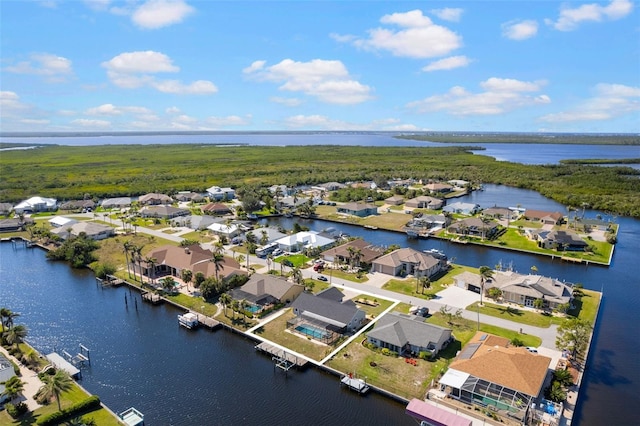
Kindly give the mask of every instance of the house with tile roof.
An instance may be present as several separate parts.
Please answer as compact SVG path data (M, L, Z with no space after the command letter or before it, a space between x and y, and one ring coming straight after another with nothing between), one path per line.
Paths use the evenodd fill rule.
M476 217L469 218L466 218L453 223L446 229L449 233L463 236L467 236L492 239L498 232L499 230L498 224L488 219L483 219Z
M129 207L133 200L129 197L118 197L116 198L111 198L105 199L101 202L101 206L105 209L124 208Z
M285 236L275 241L280 249L286 252L290 252L295 253L303 251L308 248L316 248L321 250L335 243L335 240L321 235L315 231L302 231L295 234ZM254 230L254 235L258 236L258 234Z
M422 352L429 352L436 354L445 347L452 339L452 330L425 322L423 317L412 315L403 314L396 312L391 312L379 318L374 329L367 333L367 341L376 346L382 348L387 348L397 353L401 356L417 356Z
M229 206L223 203L217 202L213 202L205 205L201 207L201 211L205 214L212 215L225 215L233 213Z
M304 291L304 286L291 282L284 278L268 274L261 274L255 273L250 277L249 281L242 286L238 288L231 290L230 294L233 299L239 301L244 300L254 309L250 309L252 312L257 313L274 305L284 303L288 303L293 301Z
M405 203L405 207L412 208L419 208L436 210L442 208L444 203L442 199L437 198L423 195L424 196L419 196L406 201Z
M563 213L557 212L552 212L537 210L530 209L526 209L523 215L524 218L528 220L541 222L544 224L557 225L561 223L564 217Z
M411 248L402 248L377 258L372 263L371 272L377 272L395 276L400 276L413 275L417 277L432 277L443 271L445 271L448 267L446 260L438 258L431 254L422 252Z
M56 235L65 240L71 236L76 237L83 233L88 237L94 240L102 240L111 237L115 235L115 229L110 226L88 221L80 221L69 225L57 227L52 229L51 232Z
M467 215L471 215L475 214L481 210L480 205L475 203L454 202L445 206L442 210L445 212Z
M553 249L561 251L583 251L588 247L588 243L581 238L577 233L569 230L552 230L539 239L541 247L548 249Z
M365 217L378 214L378 207L373 204L365 203L350 202L342 205L337 206L337 212L339 213L351 215L361 217Z
M326 261L341 264L350 264L352 261L359 266L365 266L370 265L373 260L384 254L384 249L381 247L372 245L372 244L362 239L358 238L347 242L347 243L331 248L321 253L321 258Z
M175 200L169 196L164 194L156 193L150 193L140 196L138 200L141 205L154 205L171 204Z
M460 352L450 365L448 370L439 381L441 388L450 397L468 404L492 408L497 414L523 421L528 409L540 396L552 362L551 358L535 353L531 353L525 348L511 346L508 339L492 335L479 331Z
M405 201L404 197L401 195L394 195L390 197L389 197L384 200L385 204L397 206L398 205L402 205Z
M190 211L187 209L179 208L168 205L150 205L142 208L139 213L142 217L147 218L157 218L170 219L181 216L186 216L190 215Z

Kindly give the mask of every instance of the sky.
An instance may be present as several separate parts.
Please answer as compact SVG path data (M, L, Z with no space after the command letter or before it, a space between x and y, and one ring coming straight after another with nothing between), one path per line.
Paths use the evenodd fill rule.
M640 133L640 2L631 0L583 1L364 1L314 1L68 0L0 0L0 131L11 132L226 131L434 131Z

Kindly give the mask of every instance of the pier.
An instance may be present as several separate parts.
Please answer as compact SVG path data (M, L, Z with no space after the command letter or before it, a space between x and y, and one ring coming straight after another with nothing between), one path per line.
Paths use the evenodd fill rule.
M295 366L300 368L305 367L308 361L306 359L298 357L293 354L287 352L283 349L268 342L262 342L254 347L258 350L272 355L272 360L276 361L276 366L286 371Z
M213 318L206 316L202 314L198 314L196 313L199 324L211 330L215 330L221 326L221 323Z
M72 378L76 379L81 377L81 371L75 366L64 358L59 354L54 352L44 356L55 368L63 370L67 372Z
M155 305L162 303L164 300L160 295L150 292L143 292L142 295L142 300L151 303Z
M118 416L122 421L122 422L128 426L140 426L144 425L144 414L139 411L133 407L131 407L123 412L118 414Z
M352 377L354 376L350 373L341 378L341 384L346 386L355 391L361 394L368 392L370 388L365 381L365 380Z

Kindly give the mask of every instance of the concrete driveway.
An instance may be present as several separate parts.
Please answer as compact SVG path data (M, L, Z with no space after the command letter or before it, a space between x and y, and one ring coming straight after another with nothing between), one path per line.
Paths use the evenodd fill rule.
M450 286L445 289L437 293L437 297L433 301L446 306L464 309L468 306L480 300L480 295L476 293L454 286Z

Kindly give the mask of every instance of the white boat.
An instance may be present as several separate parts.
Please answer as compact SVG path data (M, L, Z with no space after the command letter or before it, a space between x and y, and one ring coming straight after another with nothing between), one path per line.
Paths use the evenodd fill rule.
M196 328L199 323L197 315L191 312L187 312L187 313L180 315L178 315L178 320L180 325L190 329Z

